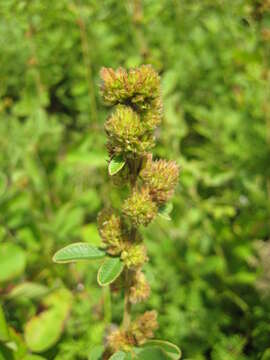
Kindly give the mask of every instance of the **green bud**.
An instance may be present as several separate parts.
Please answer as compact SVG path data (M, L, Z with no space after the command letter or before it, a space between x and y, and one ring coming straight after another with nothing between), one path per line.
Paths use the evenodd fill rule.
M132 193L130 197L125 200L122 211L131 221L134 226L142 225L146 226L156 217L158 209L156 204L152 200L151 196L147 188L142 188L140 191L136 190Z
M140 267L148 260L147 255L146 247L142 244L134 244L130 245L122 251L121 256L121 258L124 263L127 267L128 268L136 268Z
M171 198L173 194L178 181L179 173L179 168L177 164L173 161L166 161L164 160L152 161L151 155L140 173L141 178L143 179L144 183L149 189L151 195L154 201L156 201L159 205L167 201Z

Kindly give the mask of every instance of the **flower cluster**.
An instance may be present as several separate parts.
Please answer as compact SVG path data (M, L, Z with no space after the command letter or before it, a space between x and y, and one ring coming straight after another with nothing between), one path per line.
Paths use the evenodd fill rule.
M130 244L132 245L127 244L127 246L123 251L121 254L121 258L128 269L134 269L141 267L144 263L148 261L146 248L145 245L141 244Z
M157 319L157 315L156 311L146 311L142 316L138 317L135 321L130 324L129 328L125 330L121 329L117 329L112 331L108 336L107 341L110 348L115 352L120 351L118 350L128 351L134 346L142 345L149 339L153 338L154 332L158 327Z
M150 293L150 288L149 284L146 279L145 275L143 274L141 270L138 270L135 274L133 279L132 280L132 284L130 288L129 297L131 303L136 304L136 303L144 301L149 297Z
M141 121L141 119L137 112L136 112L130 107L122 105L118 105L115 111L107 121L105 125L105 129L108 136L108 143L107 145L109 153L113 155L118 154L124 154L127 156L130 154L142 154L146 152L151 149L154 145L154 138L152 132L148 130L145 126L145 122Z
M129 103L136 106L142 110L152 107L151 102L160 98L159 85L160 87L160 80L158 75L150 65L144 65L139 68L128 71L122 68L115 71L110 68L102 68L101 75L103 82L101 89L104 100L110 105L114 105L118 103L124 104ZM161 109L161 101L159 100L156 105Z
M136 190L132 193L130 197L126 199L123 205L122 211L131 221L134 226L142 225L146 226L156 217L158 209L156 203L152 201L152 199L148 189L143 187L140 191Z
M120 217L114 214L112 209L105 209L99 213L98 220L98 225L99 233L103 241L105 247L108 254L113 255L119 255L125 247L127 234L127 230L125 227L125 225Z
M114 113L110 116L105 125L105 129L108 137L108 150L111 157L118 154L128 157L141 156L147 153L154 145L154 139L153 130L157 127L161 120L162 110L162 104L160 96L160 80L158 75L150 65L144 65L137 69L132 69L128 71L121 68L115 71L111 69L103 68L101 71L102 82L101 90L104 100L111 105L117 105Z
M139 226L147 226L154 220L163 204L171 198L178 181L179 169L175 162L162 160L153 161L150 151L155 144L154 130L159 125L162 115L162 106L159 76L150 65L144 65L136 69L127 70L120 68L115 71L110 68L102 68L101 73L102 83L101 92L105 101L108 105L115 105L115 109L104 124L107 137L107 146L111 163L114 170L109 172L113 175L114 184L130 183L130 195L124 200L120 215L116 215L111 209L102 211L98 218L99 233L103 241L105 249L109 256L119 257L124 267L124 271L111 286L114 291L125 290L125 306L123 324L120 328L111 332L107 339L109 354L120 350L131 351L132 347L141 345L148 339L152 338L157 327L157 315L155 311L149 311L132 321L129 313L131 305L146 300L150 294L150 287L142 270L144 265L148 260L146 248L138 231ZM120 167L116 169L120 161Z
M140 176L148 188L153 200L160 204L161 204L169 200L173 195L175 187L176 187L179 175L179 169L177 165L174 161L169 161L163 160L153 161L150 155L145 166L140 173Z

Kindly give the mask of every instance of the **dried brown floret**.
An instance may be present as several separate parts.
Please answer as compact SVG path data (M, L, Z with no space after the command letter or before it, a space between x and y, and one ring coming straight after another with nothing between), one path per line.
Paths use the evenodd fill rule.
M135 274L133 278L132 284L130 288L129 299L131 303L136 304L136 303L144 301L149 297L150 293L150 288L149 284L146 279L144 274L139 269Z

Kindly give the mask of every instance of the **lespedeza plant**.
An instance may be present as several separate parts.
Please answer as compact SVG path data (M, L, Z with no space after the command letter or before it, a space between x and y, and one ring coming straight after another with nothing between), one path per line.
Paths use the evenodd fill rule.
M144 65L136 69L127 70L120 68L115 71L110 68L102 68L101 73L102 82L101 93L106 104L116 107L105 123L105 129L108 139L107 146L110 159L108 169L115 184L120 185L128 185L130 189L130 195L124 201L121 209L106 208L99 213L98 220L99 233L102 239L102 246L98 248L86 243L76 243L59 250L54 257L54 261L60 263L86 259L98 259L105 258L98 272L97 280L100 286L111 285L112 288L123 289L124 297L124 310L122 324L107 335L105 342L105 350L98 358L93 355L91 359L112 359L116 360L141 359L172 359L176 360L180 358L180 351L177 346L163 340L151 340L154 336L154 331L158 328L157 315L156 311L148 311L134 319L131 315L132 304L146 301L150 293L150 287L143 272L143 266L148 260L147 249L139 232L140 226L147 226L159 215L168 218L172 205L167 203L173 195L178 179L179 171L178 167L174 161L153 160L151 150L155 144L154 131L161 121L162 113L162 105L160 89L160 79L158 75L150 65Z

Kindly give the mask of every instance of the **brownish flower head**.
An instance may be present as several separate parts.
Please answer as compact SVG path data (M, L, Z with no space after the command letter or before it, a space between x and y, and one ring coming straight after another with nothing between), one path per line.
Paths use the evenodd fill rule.
M108 335L107 340L110 349L114 352L116 352L120 350L126 351L130 351L132 347L134 344L134 340L130 337L129 333L125 331L120 329L115 329L117 330L114 330Z
M102 239L108 253L112 255L119 255L124 247L126 232L127 231L120 217L114 214L111 209L105 209L99 213L98 218L98 227L99 233Z
M160 96L160 78L151 65L143 65L140 67L135 69L131 69L128 71L122 68L118 68L115 72L112 68L102 68L100 74L103 81L101 88L102 95L106 103L112 105L120 103L125 104L131 104L141 110L143 110L152 107L151 102Z
M114 113L110 117L105 124L105 128L108 138L108 148L109 152L112 156L115 154L126 154L130 153L137 154L141 155L146 153L150 149L154 146L154 138L152 133L149 129L141 119L137 112L136 112L130 107L123 105L118 105Z
M148 260L147 255L146 247L142 244L131 244L124 249L121 254L121 258L124 263L127 267L127 268L132 269L140 267Z
M122 211L131 221L134 226L142 225L146 226L156 217L158 209L156 204L152 200L151 196L147 188L142 188L140 191L134 190L130 197L125 200Z
M141 345L149 339L154 337L154 331L158 328L157 317L157 312L155 311L148 311L143 314L143 315L139 317L131 324L131 328L130 330L136 341L136 345Z
M140 174L141 177L148 188L153 199L155 201L159 204L161 204L167 201L171 198L173 194L178 181L179 173L179 168L177 164L173 161L157 160L159 161L152 161L151 157L149 157L144 168L142 170Z
M144 301L149 297L150 293L150 288L149 284L146 279L144 274L139 269L135 274L132 282L132 286L130 288L129 299L131 303L136 304L136 303Z

